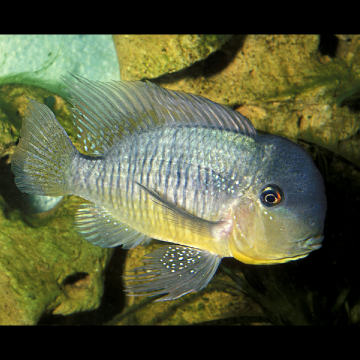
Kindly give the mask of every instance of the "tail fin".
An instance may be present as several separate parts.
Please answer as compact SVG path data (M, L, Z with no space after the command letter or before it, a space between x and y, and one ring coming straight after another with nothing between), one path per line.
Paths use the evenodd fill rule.
M15 182L19 189L23 192L34 194L52 196L59 196L69 194L69 174L71 166L71 161L77 156L78 152L72 143L70 139L51 111L48 107L34 100L30 99L25 115L22 128L20 132L20 141L12 157L12 170L15 175Z

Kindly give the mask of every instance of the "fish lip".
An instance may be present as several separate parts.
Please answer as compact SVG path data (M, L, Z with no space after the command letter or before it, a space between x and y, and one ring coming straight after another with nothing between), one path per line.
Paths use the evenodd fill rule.
M312 251L320 249L322 247L321 243L324 239L324 235L317 235L319 236L310 237L305 239L299 240L295 242L296 251L297 255L293 255L294 254L294 250L290 251L292 252L288 254L293 256L288 256L293 260L294 260L305 257L311 253Z
M312 251L315 250L319 249L322 247L321 242L323 241L324 237L324 235L320 235L318 236L309 238L304 240L304 242L303 247L308 249Z

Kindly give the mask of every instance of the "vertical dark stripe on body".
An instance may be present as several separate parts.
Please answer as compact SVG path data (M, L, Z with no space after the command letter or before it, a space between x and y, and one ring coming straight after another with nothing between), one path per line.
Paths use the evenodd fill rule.
M131 200L129 197L129 186L133 184L133 180L131 178L130 180L130 175L132 159L132 152L130 148L128 154L128 167L126 175L126 180L125 199L127 200L125 200L128 212L130 213L130 204Z
M198 198L199 189L200 179L200 166L197 166L196 169L196 177L194 180L194 197L193 202L194 206L193 207L196 214L199 214L199 210L198 205L199 205Z
M114 161L116 162L112 162L110 179L109 190L109 191L111 206L114 208L112 209L116 208L116 200L119 195L117 195L116 187L115 186L115 182L117 183L116 175L117 173L117 167L120 167L120 165L119 161ZM115 180L116 178L116 182Z
M206 210L207 209L211 206L211 198L209 189L210 177L210 171L212 170L207 167L204 168L205 174L205 189L202 200L204 210L206 206Z
M114 207L114 203L112 195L113 181L114 174L116 163L112 162L110 163L112 164L107 164L106 160L105 163L105 171L110 171L109 181L108 188L109 201L113 209Z
M134 147L133 146L134 151L133 162L133 170L131 175L129 172L129 176L131 180L131 193L130 200L132 208L133 213L135 214L134 201L134 194L135 184L133 180L135 179L136 171L137 167L138 155L138 148L136 143ZM140 190L138 189L137 189L138 191Z
M120 207L121 201L121 190L119 186L120 170L121 164L121 160L118 151L117 156L115 162L112 168L112 173L110 183L111 181L110 189L111 187L110 194L112 207L115 209Z
M187 153L186 157L184 160L185 172L184 176L183 199L183 205L184 209L189 208L190 210L191 206L191 199L190 198L190 203L188 206L187 204L188 200L187 193L189 193L193 189L194 177L192 176L193 172L192 162L194 157L193 154L193 149L192 145L196 137L196 129L192 129L188 134L187 149L186 148ZM195 193L194 196L196 196Z
M93 176L94 174L95 186L97 193L98 196L101 196L102 199L104 195L104 186L103 182L104 172L99 170L100 164L96 159L93 163L92 172Z
M190 159L188 163L187 164L184 160L185 171L184 176L183 193L183 201L182 205L185 210L186 208L186 201L187 199L186 194L188 189L189 181L189 170L191 165L190 164Z
M122 206L125 202L123 198L124 196L123 190L121 187L121 175L122 175L121 171L124 161L124 157L125 151L123 151L121 156L119 156L118 169L117 177L116 181L115 194L114 194L117 199L118 209L121 209Z
M153 173L153 169L154 159L155 161L155 166L157 163L157 156L159 144L158 137L158 132L154 132L156 133L151 135L153 136L150 139L150 134L148 140L148 144L152 144L151 145L150 149L153 150L148 155L148 151L147 149L144 155L144 156L147 160L146 162L147 166L146 177L143 181L142 184L144 184L147 188L151 188L155 185L149 180L153 179L157 175ZM147 206L146 211L141 212L149 218L150 218L153 211L151 211L149 205L152 201L148 202L148 208ZM143 194L144 197L147 198L147 194ZM142 191L139 192L142 193Z
M165 182L164 195L162 195L166 198L168 198L168 193L167 195L168 188L169 178L171 174L172 160L172 155L170 155L170 160L169 158L168 162L165 175Z
M174 203L185 208L186 206L186 193L188 182L189 168L190 156L191 150L189 145L191 142L191 136L193 135L193 131L190 129L180 129L176 132L180 134L178 142L181 138L181 145L179 142L178 147L181 153L179 153L177 160L175 164L176 178L176 182L174 190ZM182 192L182 204L179 204L179 196L181 199L181 186L183 187Z
M153 150L152 154L150 154L149 159L150 160L148 164L148 168L146 177L145 186L148 187L150 186L150 175L152 171L153 165L154 160L157 155L158 149L158 142L155 142L155 146Z
M179 129L175 129L172 133L171 140L171 144L170 146L168 156L169 154L169 159L167 165L165 176L165 180L164 197L168 199L168 194L169 180L170 182L170 186L172 185L171 178L173 163L177 164L175 159L176 154L177 136Z
M162 168L165 162L164 157L165 159L165 146L162 146L162 149L159 163L158 176L158 185L159 189L161 189L162 175L161 177Z
M182 153L178 158L177 162L176 163L176 184L174 190L174 203L175 205L179 205L178 202L178 194L181 183L182 174L180 168L182 168L183 160L184 156Z
M140 171L140 178L139 180L140 184L144 184L143 175L144 170L148 159L149 145L151 141L150 139L150 135L148 133L146 139L146 144L144 143L142 144L142 148L143 150L145 145L145 150L142 151L143 160L142 161ZM142 191L139 191L139 204L143 203L142 202L143 191L142 193ZM143 214L143 211L140 212L141 218ZM145 142L145 138L141 141ZM147 186L146 183L145 186Z
M101 176L100 177L100 182L102 190L102 196L104 199L105 193L105 185L106 173L107 173L105 168L104 170L104 162L100 163L99 163L97 167L97 171L99 172Z

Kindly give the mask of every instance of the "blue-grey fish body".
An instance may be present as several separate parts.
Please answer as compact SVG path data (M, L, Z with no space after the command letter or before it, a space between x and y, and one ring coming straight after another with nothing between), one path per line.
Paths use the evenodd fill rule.
M142 283L126 287L131 292L169 293L162 300L169 300L203 288L211 279L222 257L234 257L243 262L253 264L266 264L281 263L302 258L321 246L326 203L323 181L310 156L298 145L284 138L268 135L259 136L249 121L239 113L198 96L162 89L152 84L139 82L96 83L77 77L77 82L66 79L72 96L74 123L85 155L77 151L61 126L47 107L32 100L21 133L21 139L12 160L17 185L24 192L55 196L74 194L90 201L79 209L76 218L76 229L86 240L98 246L109 247L120 245L131 248L152 238L178 244L163 247L150 254L146 265L138 269L144 273L132 276L132 281Z

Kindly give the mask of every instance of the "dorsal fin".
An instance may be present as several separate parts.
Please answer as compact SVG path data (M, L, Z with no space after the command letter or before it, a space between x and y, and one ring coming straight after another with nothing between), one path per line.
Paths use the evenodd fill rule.
M75 107L71 109L78 138L82 140L81 145L84 152L90 155L103 155L118 141L123 137L132 133L154 128L163 125L171 126L176 125L208 126L231 130L252 137L256 137L256 130L247 118L227 106L223 106L203 97L179 91L167 90L151 83L138 81L132 82L125 81L106 83L88 80L82 77L71 74L74 79L63 77L64 82L68 85L71 97L70 102Z

